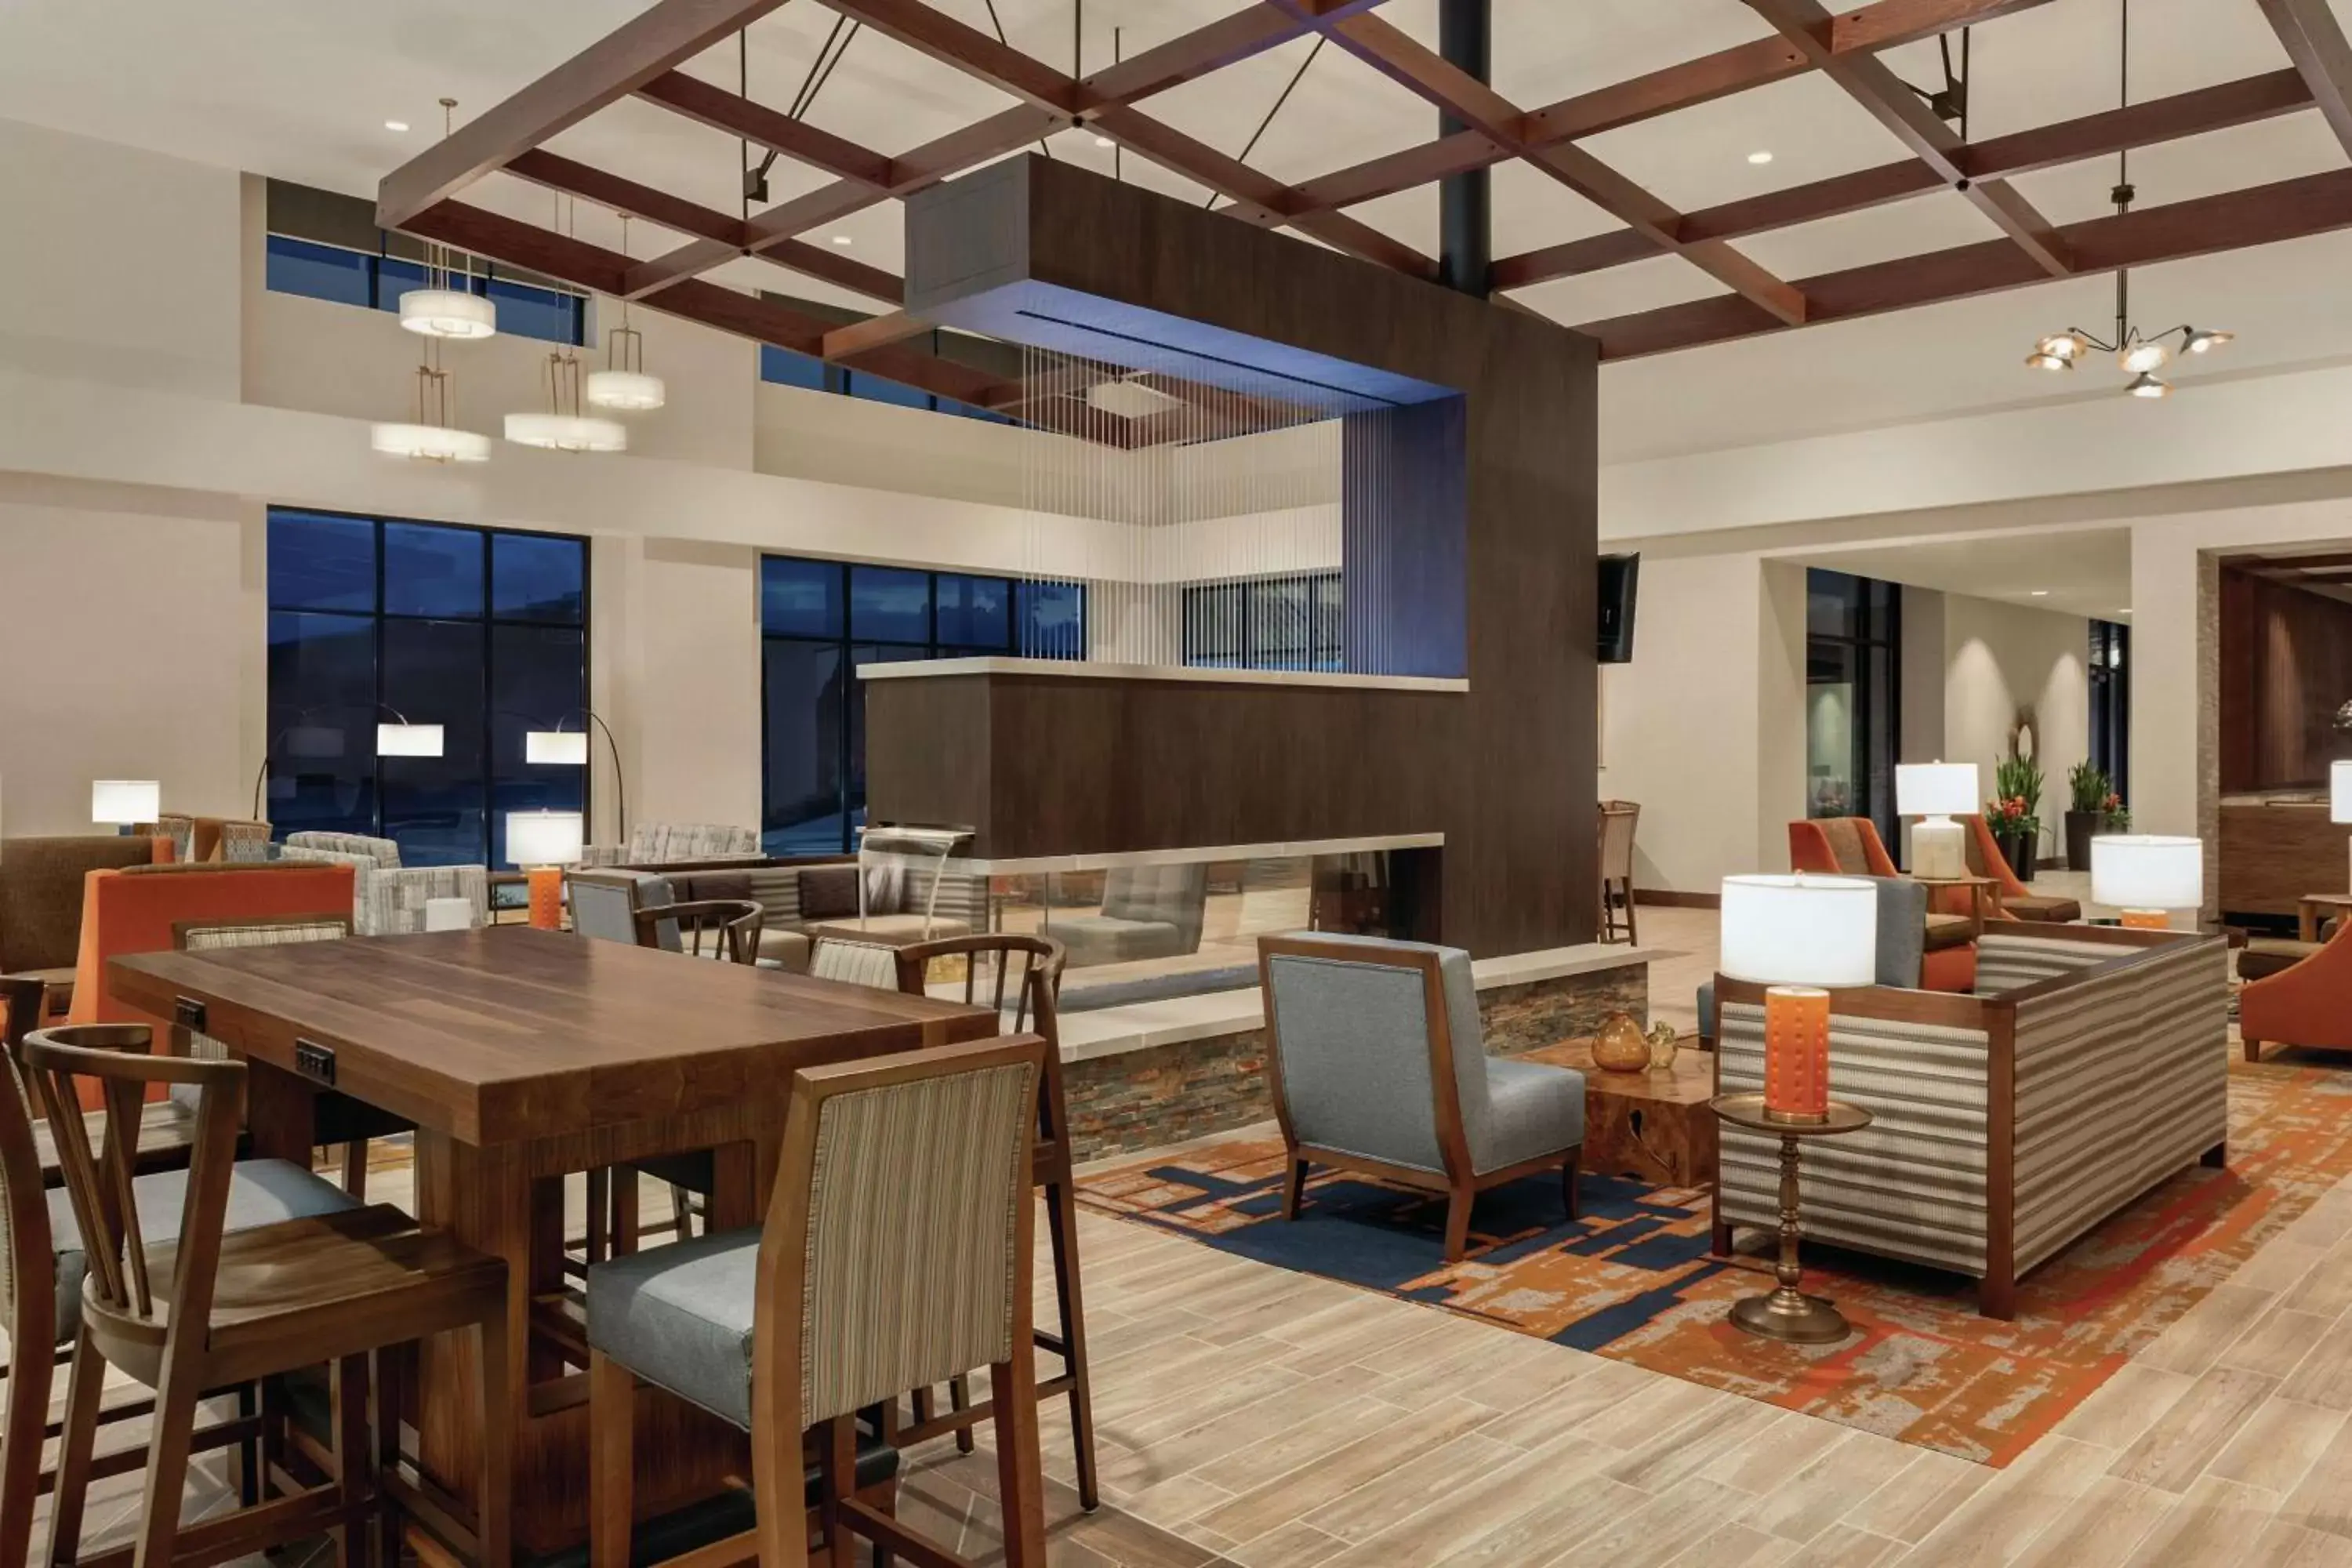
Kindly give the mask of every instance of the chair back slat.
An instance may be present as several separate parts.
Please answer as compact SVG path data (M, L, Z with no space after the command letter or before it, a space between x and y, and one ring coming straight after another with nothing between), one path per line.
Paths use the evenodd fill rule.
M228 1193L246 1069L241 1062L151 1055L152 1033L144 1025L96 1025L32 1031L16 1052L25 1075L38 1088L89 1264L85 1304L121 1316L152 1322L159 1317L144 1238L141 1237L133 1186L147 1092L152 1085L196 1085L201 1090L195 1110L196 1127L169 1310L201 1322L209 1310ZM94 1148L80 1106L83 1083L96 1087L102 1108L103 1146Z
M760 1250L754 1409L788 1410L795 1399L802 1427L1008 1359L1030 1286L1032 1110L1036 1100L1045 1043L1033 1036L984 1040L796 1073L776 1186Z

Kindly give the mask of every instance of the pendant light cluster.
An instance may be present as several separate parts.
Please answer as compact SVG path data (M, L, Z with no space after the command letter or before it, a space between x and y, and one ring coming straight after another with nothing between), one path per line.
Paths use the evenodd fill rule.
M2166 398L2173 390L2172 384L2157 374L2175 359L2174 339L2179 339L2179 353L2203 355L2231 342L2235 334L2226 331L2184 325L2145 335L2130 319L2128 268L2116 272L2115 328L2112 341L2105 341L2077 327L2042 338L2024 363L2030 367L2055 373L2070 372L2094 353L2112 354L2127 380L2126 394L2147 401ZM2119 216L2127 213L2137 193L2128 177L2129 150L2119 152L2118 180L2110 195ZM2130 0L2121 0L2120 97L2123 107L2129 107L2128 52Z
M382 454L443 464L487 462L492 450L489 437L457 427L451 376L440 364L444 341L478 341L497 335L496 301L472 291L471 261L444 244L426 245L424 286L403 293L398 303L400 326L423 339L410 423L382 422L371 426L371 447ZM634 412L658 409L666 401L665 383L644 371L642 336L629 325L628 301L621 300L621 324L607 333L607 369L585 374L578 353L568 346L550 353L541 371L546 407L506 415L503 434L509 442L566 452L619 452L626 449L626 429L617 421L586 413L588 407ZM452 128L456 100L444 98L445 138ZM626 254L628 215L620 215Z

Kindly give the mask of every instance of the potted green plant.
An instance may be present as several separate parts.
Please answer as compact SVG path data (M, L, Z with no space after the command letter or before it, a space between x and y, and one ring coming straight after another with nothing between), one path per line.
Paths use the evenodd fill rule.
M2033 879L2041 824L2038 814L2043 777L2039 763L2013 752L1996 765L1996 798L1987 804L1986 822L2007 861L2019 880L2030 883Z
M2086 761L2074 765L2069 772L2070 805L2063 818L2066 862L2069 868L2079 871L2089 869L2090 840L2102 832L2116 831L2106 821L2112 805L2120 806L2106 772Z

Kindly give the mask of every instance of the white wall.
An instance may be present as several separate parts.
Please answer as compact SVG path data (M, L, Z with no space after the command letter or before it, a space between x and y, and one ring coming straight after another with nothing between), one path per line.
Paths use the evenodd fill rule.
M265 636L258 584L246 580L242 566L243 509L205 498L161 498L26 485L0 477L0 579L8 584L6 609L0 613L0 830L11 836L90 832L90 780L104 777L156 778L171 810L245 816L252 783L242 743L251 657Z
M1599 794L1640 803L1634 881L1643 889L1712 892L1725 874L1786 869L1785 820L1802 812L1802 574L1750 554L1644 560L1633 659L1601 668L1602 766ZM1789 576L1796 578L1796 653L1789 652ZM1791 779L1767 786L1767 770L1785 767Z
M2088 757L2089 727L2087 619L1965 595L1945 596L1946 632L1944 761L1976 763L1985 796L1992 795L1996 764L2006 755L2021 710L2031 708L2036 721L2037 750L2044 778L2040 814L2044 826L2042 855L2058 853L2062 816L2068 799L2067 772Z

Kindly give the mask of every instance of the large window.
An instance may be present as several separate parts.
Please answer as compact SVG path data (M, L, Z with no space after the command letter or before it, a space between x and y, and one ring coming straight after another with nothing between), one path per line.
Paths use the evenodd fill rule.
M1190 586L1185 589L1183 604L1183 660L1187 666L1281 670L1340 670L1344 666L1341 574L1330 573Z
M772 344L761 345L759 373L763 382L950 414L1001 424L1017 424L1010 416L900 384L860 371L855 371Z
M1893 584L1819 569L1808 571L1807 709L1808 815L1814 817L1858 816L1871 818L1891 853L1898 852L1893 771L1899 734L1900 587Z
M761 560L763 690L763 845L771 855L835 854L854 847L854 832L865 820L864 687L854 672L877 662L980 655L1076 658L1085 651L1085 597L1083 585L774 556Z
M425 270L418 262L386 254L380 246L373 253L272 233L267 239L265 279L268 289L396 312L402 292L425 287ZM576 345L584 342L586 301L583 295L502 277L494 264L483 264L484 271L452 282L496 301L499 331Z
M2129 628L2121 624L2095 620L2089 626L2090 761L2107 773L2115 792L2129 804L2128 778L2130 722Z
M577 719L586 700L586 541L576 538L272 508L268 531L269 767L266 813L277 831L332 830L394 837L406 864L505 864L505 815L517 809L585 809L586 768L525 763L525 732ZM443 727L441 756L377 756L377 722L396 718Z

